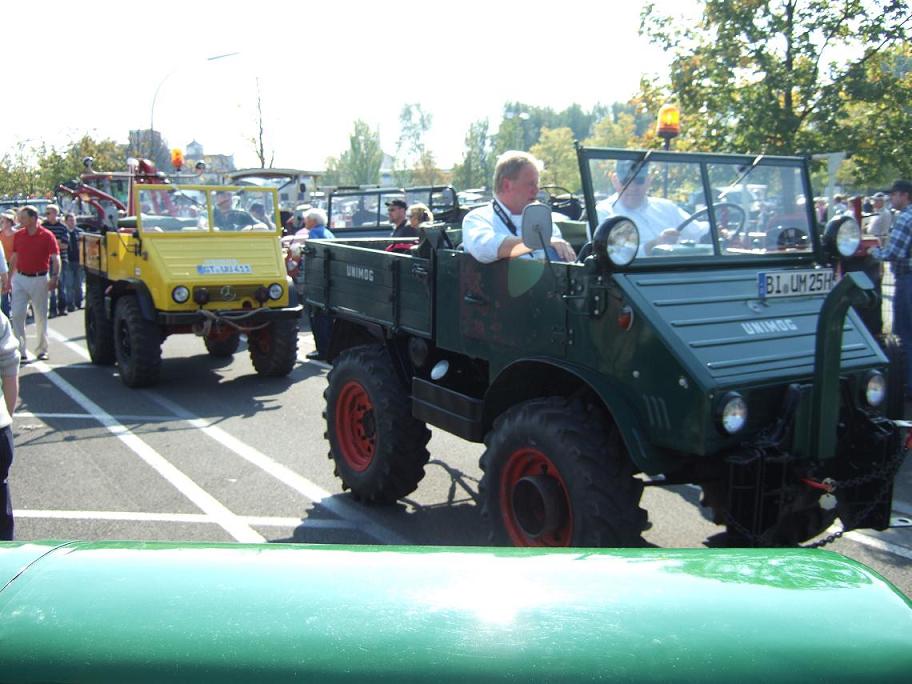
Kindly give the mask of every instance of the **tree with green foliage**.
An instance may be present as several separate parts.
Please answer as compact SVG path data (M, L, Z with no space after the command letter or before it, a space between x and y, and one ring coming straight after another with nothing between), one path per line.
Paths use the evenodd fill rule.
M126 148L126 156L138 159L148 159L154 163L158 169L165 170L170 168L170 151L168 144L159 131L147 129L129 130L128 141Z
M572 130L568 127L553 129L542 129L539 141L531 147L530 153L543 162L544 168L540 181L541 185L556 185L577 192L581 186L578 162L573 142L574 138Z
M18 145L14 153L5 155L0 161L0 194L7 195L25 194L30 195L52 195L59 184L78 177L84 170L83 160L87 157L93 157L95 169L108 170L120 170L125 168L126 155L123 146L109 139L98 141L87 135L60 150L43 144L35 148L28 148L23 144Z
M581 140L590 135L593 125L609 113L609 109L599 104L595 105L591 111L586 111L578 104L574 103L563 110L556 111L548 107L538 107L519 102L510 102L504 105L504 113L493 142L493 148L496 156L510 149L529 150L532 144L539 140L543 128L553 129L570 128L574 139Z
M426 176L428 171L426 167L429 157L424 139L432 124L432 115L424 111L419 103L404 104L400 114L400 134L397 144L393 167L393 176L397 185L404 187L419 182L414 176L418 172Z
M681 106L683 129L680 145L706 150L790 154L846 148L840 124L849 100L869 101L872 94L861 87L867 75L867 67L887 51L908 42L912 15L905 0L706 0L700 21L682 30L679 22L658 13L651 2L641 13L641 30L655 43L673 53L670 90ZM900 112L883 112L891 119Z
M378 131L372 131L365 121L359 119L354 122L352 133L349 138L349 148L338 159L330 157L327 161L327 172L324 178L324 183L339 185L365 185L378 183L383 156Z
M491 146L491 140L489 136L489 123L485 118L471 124L465 138L465 151L461 162L453 167L452 171L453 177L452 181L456 187L461 189L485 187L492 183L494 161Z
M847 185L866 189L885 188L897 178L912 178L912 157L909 153L909 133L912 129L912 46L905 44L875 56L864 65L866 77L859 80L849 92L839 126L840 136L851 156L840 168L839 180Z

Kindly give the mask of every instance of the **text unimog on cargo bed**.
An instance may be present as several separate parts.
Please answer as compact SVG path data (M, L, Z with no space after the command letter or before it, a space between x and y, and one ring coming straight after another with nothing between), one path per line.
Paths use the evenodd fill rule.
M425 472L430 424L484 445L479 506L492 543L537 546L624 546L641 544L647 514L640 507L643 473L662 483L699 485L730 545L795 544L817 536L839 517L844 529L888 526L894 477L903 454L900 442L901 380L887 384L888 357L852 308L869 304L873 286L863 273L833 276L840 259L855 252L861 232L847 216L819 231L815 226L805 159L577 148L591 240L577 263L549 263L523 258L482 265L431 230L410 254L385 252L386 240L310 241L305 251L305 301L330 311L333 321L325 415L331 457L344 487L366 503L389 503L414 491ZM678 242L652 245L651 228L621 216L624 196L640 177L652 196L677 204L680 219ZM538 248L537 228L550 235L550 213L523 218L523 240ZM763 203L728 200L726 189L752 184L765 187Z
M152 385L159 379L162 343L170 334L191 333L201 336L210 355L226 357L235 354L242 333L246 335L251 360L259 375L285 376L293 369L297 353L297 320L302 309L286 274L279 242L280 230L255 221L248 210L259 202L279 227L276 190L244 187L161 184L158 174L144 173L141 164L131 188L131 217L117 219L117 229L105 225L99 233L84 233L82 243L82 260L86 273L86 298L85 319L87 346L93 363L102 365L116 362L122 381L131 388Z

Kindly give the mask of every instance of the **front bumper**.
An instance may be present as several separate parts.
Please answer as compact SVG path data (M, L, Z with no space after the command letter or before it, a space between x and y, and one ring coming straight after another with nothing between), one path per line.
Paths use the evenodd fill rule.
M164 326L191 326L209 322L216 325L225 324L240 328L252 328L275 320L296 319L300 317L303 310L303 305L279 308L262 307L257 309L224 311L200 310L189 312L157 312L156 322Z

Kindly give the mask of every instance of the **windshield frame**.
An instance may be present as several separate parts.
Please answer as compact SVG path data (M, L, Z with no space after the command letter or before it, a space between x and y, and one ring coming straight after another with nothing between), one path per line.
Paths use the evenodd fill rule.
M588 148L577 144L577 153L586 209L588 235L590 239L598 227L598 215L590 162L598 160L614 161L692 163L700 165L700 176L704 197L713 197L713 189L710 182L709 164L734 164L760 167L789 168L798 169L805 197L813 197L806 158L795 156L780 156L679 152L656 150L636 150L612 148ZM766 267L782 264L809 264L822 263L821 233L813 211L813 202L806 202L804 208L810 229L811 251L772 253L758 255L721 255L716 247L714 253L688 256L664 256L660 258L636 258L629 265L617 270L663 270L679 264L694 265L707 264L716 267L722 266L732 268L762 265ZM706 221L710 224L713 245L719 245L719 230L714 212L710 211Z
M133 188L135 207L141 206L140 193L154 191L176 192L189 191L202 193L206 201L206 213L208 226L203 229L186 232L179 231L171 232L158 232L143 229L143 214L138 211L135 219L136 228L144 237L153 236L157 239L180 239L190 235L195 236L210 235L230 238L257 236L280 237L282 233L281 215L278 203L278 191L274 188L265 188L249 185L219 185L135 184ZM213 214L215 193L223 191L237 193L271 195L272 201L274 228L267 230L240 231L228 230L221 231L216 228Z

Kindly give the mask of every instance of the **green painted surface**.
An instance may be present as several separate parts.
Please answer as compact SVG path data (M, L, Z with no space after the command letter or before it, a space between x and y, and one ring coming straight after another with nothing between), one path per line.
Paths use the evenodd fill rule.
M42 555L56 545L0 545L0 570L9 578L10 569L41 556L0 591L0 661L3 681L142 682L165 681L498 681L908 681L912 670L912 604L867 567L833 553L815 550L535 550L132 543L74 543Z

